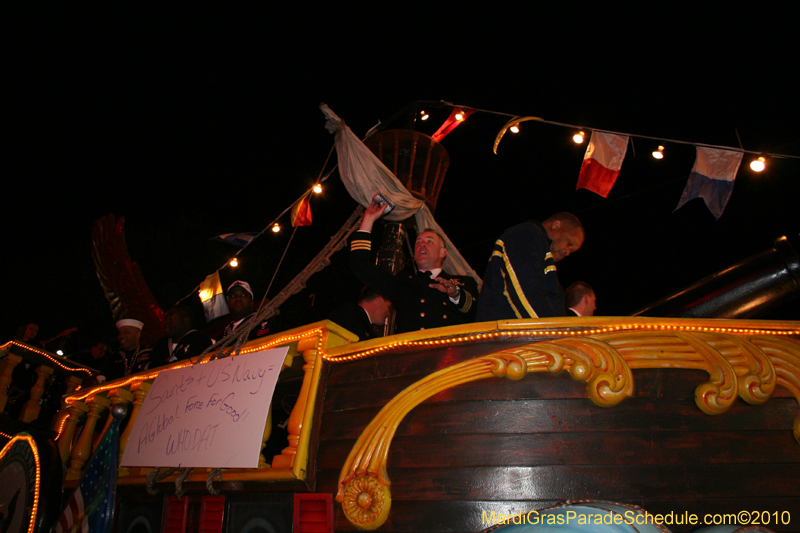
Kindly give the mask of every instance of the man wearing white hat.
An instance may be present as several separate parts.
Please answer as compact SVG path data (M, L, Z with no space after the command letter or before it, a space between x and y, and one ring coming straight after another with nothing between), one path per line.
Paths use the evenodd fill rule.
M230 321L223 333L222 338L228 337L241 326L247 323L254 314L254 294L249 283L241 280L235 280L228 288L226 296L228 306L230 310ZM250 340L271 334L277 331L274 327L275 316L267 320L264 320L254 325L248 336L248 340Z
M139 320L128 318L117 321L118 337L120 348L117 352L111 354L107 364L103 370L102 375L107 380L112 380L148 369L151 361L152 350L140 346L140 336L144 324Z

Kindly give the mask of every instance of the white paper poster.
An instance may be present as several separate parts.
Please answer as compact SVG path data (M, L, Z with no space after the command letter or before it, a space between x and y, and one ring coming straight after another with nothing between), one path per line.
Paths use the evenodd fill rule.
M289 348L280 348L246 354L159 373L145 398L132 430L121 462L121 466L257 468L268 410L278 377Z

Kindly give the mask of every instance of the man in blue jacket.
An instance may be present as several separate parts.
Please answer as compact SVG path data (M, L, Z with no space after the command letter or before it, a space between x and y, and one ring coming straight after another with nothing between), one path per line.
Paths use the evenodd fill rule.
M523 318L540 318L566 315L564 292L558 280L555 263L563 259L578 250L584 242L583 226L575 215L563 212L554 214L542 223L531 220L508 229L497 240L485 274L476 320L483 321Z

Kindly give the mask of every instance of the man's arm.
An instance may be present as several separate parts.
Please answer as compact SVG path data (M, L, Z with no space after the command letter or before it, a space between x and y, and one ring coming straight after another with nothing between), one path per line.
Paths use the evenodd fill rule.
M395 276L383 270L372 262L371 247L371 232L375 221L383 216L385 206L377 203L374 199L366 209L358 232L356 232L351 242L350 264L351 270L358 280L379 294L392 301L397 301Z

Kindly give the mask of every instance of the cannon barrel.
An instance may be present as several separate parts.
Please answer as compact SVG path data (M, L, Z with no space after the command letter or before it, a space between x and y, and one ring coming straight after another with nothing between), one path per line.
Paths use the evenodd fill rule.
M797 239L793 237L794 245L786 236L777 238L773 248L754 255L736 264L703 279L671 295L652 303L636 312L632 316L702 318L750 318L759 317L769 310L800 296L800 259L796 251L800 249Z

